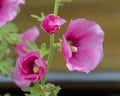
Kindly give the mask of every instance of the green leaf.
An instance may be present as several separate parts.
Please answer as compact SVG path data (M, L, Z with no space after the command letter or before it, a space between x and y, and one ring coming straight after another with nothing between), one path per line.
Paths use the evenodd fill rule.
M55 86L54 84L49 83L43 86L41 84L37 83L36 82L33 86L29 87L22 88L22 91L29 92L29 94L27 93L26 92L25 96L57 96L57 95L61 88L59 86Z
M2 43L1 41L0 52L0 60L2 60L5 54L5 52L7 49L7 43L3 41Z
M15 24L10 22L8 23L2 27L0 29L0 40L2 41L6 41L11 44L15 44L19 42L20 42L21 38L20 35L19 35L16 33L18 30Z
M12 59L8 57L9 58L5 58L7 59L1 61L0 64L0 71L4 76L8 76L11 75L11 71L12 72L14 68L13 67L13 59Z
M62 51L61 50L62 39L60 38L58 43L55 43L54 45L54 49L55 47L58 51Z
M41 57L43 57L49 53L49 49L46 47L46 43L42 43L41 46L40 51Z
M30 92L30 94L25 94L25 96L40 96L41 93L42 95L42 88L43 90L42 85L38 84L40 83L35 83L34 86L30 87L26 87L21 89L26 92Z
M34 50L35 51L39 51L39 49L34 41L28 40L27 42L28 46Z
M11 34L12 33L7 33L3 35L3 37L8 43L12 44L16 44L21 41L21 39L20 35L16 34L17 33Z
M23 47L24 51L29 52L33 51L29 49L30 48Z
M4 33L5 32L9 32L14 33L18 31L18 30L15 24L11 22L8 23L2 27L0 29L1 34L3 32Z

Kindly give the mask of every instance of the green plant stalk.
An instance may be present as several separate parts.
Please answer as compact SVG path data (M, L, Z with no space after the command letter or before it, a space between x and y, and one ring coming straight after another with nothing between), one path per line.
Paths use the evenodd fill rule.
M50 35L50 51L47 62L48 64L48 68L50 68L50 67L54 53L54 41L55 35L53 34L54 35ZM59 6L59 0L55 0L54 9L54 13L53 11L54 15L56 15L57 17Z
M50 67L51 66L52 60L54 53L55 49L54 51L54 41L55 35L53 34L51 35L50 36L50 50L47 61L48 67L48 71ZM59 0L55 0L54 9L54 13L53 11L54 15L56 15L57 17L59 6ZM44 87L46 80L46 75L45 75L42 80L41 83Z

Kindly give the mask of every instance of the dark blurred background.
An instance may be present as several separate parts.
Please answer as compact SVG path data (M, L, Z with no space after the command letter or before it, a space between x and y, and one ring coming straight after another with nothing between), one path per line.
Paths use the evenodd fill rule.
M73 72L68 72L67 68L66 67L64 58L63 58L61 53L56 53L54 57L53 63L51 67L51 72L48 77L48 81L53 82L57 85L59 85L63 88L59 95L60 96L86 96L90 95L95 96L120 96L120 43L119 45L120 38L120 0L74 0L70 3L65 3L64 5L60 6L59 12L59 16L67 20L69 22L65 24L65 25L61 27L61 31L59 31L56 35L56 43L58 40L65 31L70 21L79 18L85 18L98 23L104 31L105 32L104 47L104 56L103 60L96 69L89 74ZM38 45L42 43L42 42L46 42L49 43L49 36L40 29L40 24L37 20L30 17L31 14L40 15L41 12L44 12L45 14L46 15L53 12L54 0L26 0L26 4L21 6L21 11L15 19L14 22L19 28L19 33L21 33L29 28L30 28L35 25L39 28L41 32L41 36L36 41ZM23 96L19 94L22 94L20 90L15 86L11 80L7 79L5 83L1 81L5 79L7 78L1 79L0 86L0 93L2 94L6 92L10 92L14 94L17 94L17 96Z

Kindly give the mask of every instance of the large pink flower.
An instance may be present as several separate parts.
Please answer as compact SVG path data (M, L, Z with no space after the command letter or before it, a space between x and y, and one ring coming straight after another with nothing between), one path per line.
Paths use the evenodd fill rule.
M24 49L24 47L31 49L27 44L27 41L30 40L35 41L36 39L39 35L39 31L37 27L33 27L24 32L23 33L21 36L22 37L22 41L17 45L14 46L14 48L19 55L23 55L27 53Z
M67 64L67 68L71 71L77 70L78 71L83 72L87 72L87 73L94 69L99 63L102 60L103 56L103 50L102 45L104 36L104 32L103 31L100 27L99 25L94 22L88 20L82 19L78 19L71 21L71 22L67 30L67 31L63 36L62 48L62 52L66 60Z
M13 20L16 16L18 12L20 1L21 3L24 1L18 0L0 0L0 27L7 23L9 21Z
M64 24L66 21L63 19L59 17L52 14L48 14L50 15L45 16L41 24L42 29L49 34L53 34L58 31L60 26Z
M47 71L47 66L44 60L42 59L41 58L38 52L30 52L26 54L26 55L18 57L16 64L16 69L13 75L13 79L18 86L20 87L24 87L29 86L31 82L39 82L45 74Z

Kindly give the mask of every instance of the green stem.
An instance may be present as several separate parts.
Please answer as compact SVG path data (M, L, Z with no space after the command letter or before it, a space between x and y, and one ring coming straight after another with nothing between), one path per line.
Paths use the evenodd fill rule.
M59 4L59 0L55 0L54 9L54 15L57 15L58 14Z
M52 60L54 52L54 39L55 35L53 34L54 35L50 35L50 51L47 62L48 64L48 69L49 69L52 62Z
M54 41L55 35L53 34L54 35L50 35L50 50L47 61L48 67L48 71L51 65L53 56L55 51L54 48ZM55 0L54 9L54 15L56 15L57 17L59 6L59 0ZM41 83L44 87L46 80L46 75L45 75L42 80Z
M55 35L53 34L54 35L50 35L50 52L47 60L48 66L49 69L50 67L54 53L54 41ZM54 9L54 15L56 15L57 17L59 6L59 0L55 0Z

